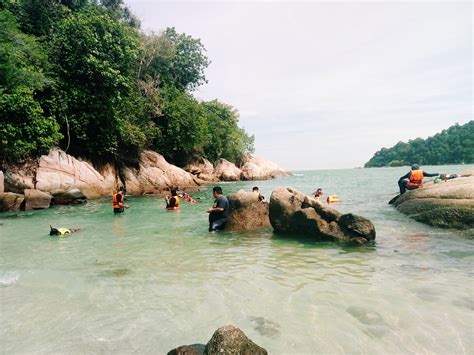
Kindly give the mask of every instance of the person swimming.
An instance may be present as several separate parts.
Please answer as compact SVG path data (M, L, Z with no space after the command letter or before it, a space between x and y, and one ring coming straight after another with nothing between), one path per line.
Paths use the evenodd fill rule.
M49 235L52 236L66 237L67 236L70 234L80 231L80 228L58 228L52 227L50 224L50 231Z

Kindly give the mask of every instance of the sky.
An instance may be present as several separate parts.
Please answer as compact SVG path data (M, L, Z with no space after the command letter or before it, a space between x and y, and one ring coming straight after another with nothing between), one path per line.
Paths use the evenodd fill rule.
M255 138L256 155L269 159L289 170L332 169L363 166L378 149L419 137L427 138L456 123L463 124L473 119L473 24L474 10L471 2L434 2L424 1L402 2L368 1L323 2L319 1L293 2L251 1L229 2L125 0L126 4L141 21L142 30L158 32L169 26L201 40L212 63L205 71L208 82L192 94L201 101L217 99L233 106L240 112L240 125Z

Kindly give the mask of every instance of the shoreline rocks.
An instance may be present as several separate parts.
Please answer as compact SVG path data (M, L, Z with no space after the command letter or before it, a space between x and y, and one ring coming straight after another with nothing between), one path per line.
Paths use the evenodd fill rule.
M241 169L241 180L265 180L283 176L289 176L290 174L281 169L278 165L271 161L258 157L254 155L250 155L245 159Z
M347 242L360 245L365 244L374 240L376 235L375 229L371 221L363 217L351 214L343 214L329 207L324 206L321 202L294 189L290 188L278 188L272 192L270 199L269 210L269 214L270 222L276 233L285 234L293 234L303 235L314 240L327 241Z
M217 329L213 334L211 338L206 345L202 344L197 344L180 346L168 352L167 355L203 355L226 354L268 355L268 351L256 344L250 339L245 334L241 329L232 325L226 325Z
M460 174L460 177L438 183L429 182L419 189L408 191L396 199L393 204L400 212L420 222L433 226L444 228L469 229L474 228L474 171L467 171Z

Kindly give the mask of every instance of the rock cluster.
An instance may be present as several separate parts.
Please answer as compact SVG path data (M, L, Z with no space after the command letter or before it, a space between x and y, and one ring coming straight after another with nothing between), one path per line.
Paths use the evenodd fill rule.
M408 191L395 200L393 204L399 211L420 222L437 227L464 229L474 229L474 169L473 170L462 172L458 178L437 183L429 182L419 189Z
M197 344L181 346L168 352L168 355L210 355L219 354L232 355L236 354L249 355L265 355L269 353L266 350L256 344L246 336L244 332L238 328L232 325L227 325L221 327L215 331L213 335L207 344Z
M329 207L324 206L321 202L294 189L290 188L279 188L273 191L270 200L269 211L270 222L276 233L287 234L296 234L305 236L317 240L324 240L346 242L358 244L364 244L374 240L376 235L375 229L371 221L363 217L351 214L343 214Z

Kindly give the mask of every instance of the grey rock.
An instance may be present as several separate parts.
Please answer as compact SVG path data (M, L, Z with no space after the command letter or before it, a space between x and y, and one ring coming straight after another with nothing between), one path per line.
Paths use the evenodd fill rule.
M0 194L0 210L1 212L10 211L16 211L20 210L22 204L25 198L24 195L10 192L8 192Z
M266 350L256 344L248 338L242 330L232 325L226 325L217 329L207 344L204 353L207 354L233 354L264 355L268 354Z
M466 171L460 177L439 183L428 182L422 187L416 190L408 191L393 201L393 205L401 212L418 221L429 225L446 228L455 228L465 230L469 230L474 228L474 177Z
M58 205L77 204L86 202L87 198L82 192L82 191L76 188L72 188L74 189L67 190L67 191L59 189L52 192L53 198L54 203Z
M300 234L316 240L324 240L346 242L357 244L363 244L375 239L375 229L372 223L365 218L351 214L342 215L341 213L329 207L323 206L322 203L292 188L280 188L273 191L270 199L269 212L269 216L270 222L276 233L289 234Z
M39 190L31 189L24 189L25 203L25 210L27 211L35 209L45 209L49 208L52 197L50 194L43 192Z
M270 227L269 214L269 207L267 202L260 202L254 193L241 190L236 193L231 194L228 196L229 204L229 219L225 229L230 230L250 230L265 227Z

